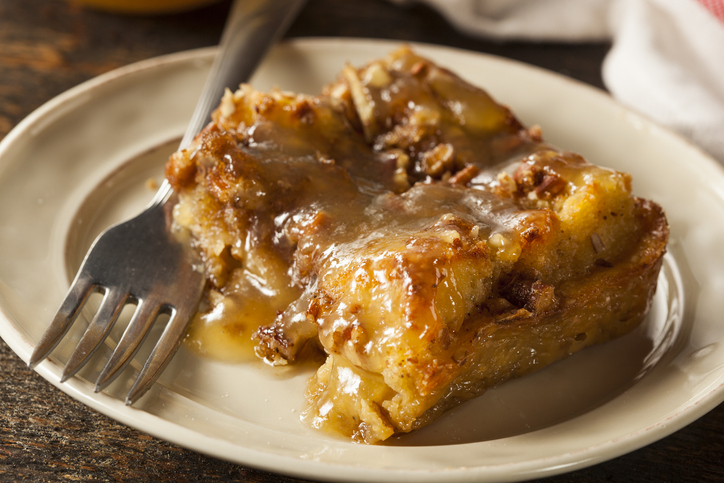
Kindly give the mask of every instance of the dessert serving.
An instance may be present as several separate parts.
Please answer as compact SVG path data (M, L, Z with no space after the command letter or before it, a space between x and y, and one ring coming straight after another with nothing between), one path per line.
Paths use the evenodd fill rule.
M495 102L488 94L405 47L359 69L345 65L339 78L314 96L279 91L259 92L247 85L225 95L211 122L188 149L175 153L166 164L166 176L180 197L173 214L176 225L190 229L193 244L203 257L207 282L206 300L190 330L189 344L212 356L242 361L251 350L272 365L318 362L319 367L309 383L306 422L369 444L427 425L447 409L509 379L543 367L588 346L624 335L643 321L653 296L668 237L666 218L658 204L633 196L629 175L587 163L580 155L560 150L544 142L540 128L523 126L509 109Z

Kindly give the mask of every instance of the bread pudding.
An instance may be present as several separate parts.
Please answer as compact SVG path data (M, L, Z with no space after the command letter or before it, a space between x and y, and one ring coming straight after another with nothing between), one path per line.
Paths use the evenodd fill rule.
M203 331L217 343L195 338L202 351L221 351L233 359L245 343L272 366L320 361L308 387L305 420L317 428L337 432L360 442L375 443L430 423L446 409L483 393L486 389L545 366L585 348L626 334L643 321L653 296L668 237L666 218L659 205L632 195L630 175L587 163L581 156L544 143L540 128L523 126L509 109L447 70L404 47L359 69L345 65L339 78L315 96L279 91L260 92L247 85L226 93L209 124L188 149L175 153L166 164L166 176L180 197L174 211L175 223L192 231L194 245L203 257L207 282L206 300L191 330Z

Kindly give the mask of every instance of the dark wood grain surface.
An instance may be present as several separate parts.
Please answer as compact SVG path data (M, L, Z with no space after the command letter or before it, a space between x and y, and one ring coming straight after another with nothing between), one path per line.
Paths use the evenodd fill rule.
M74 401L25 366L4 342L0 342L0 481L211 481L290 482L298 480L225 462L161 441L118 423ZM229 4L227 0L190 13L153 17L121 16L87 10L62 0L0 0L0 139L22 119L46 101L81 82L118 67L153 56L217 44ZM470 38L457 33L438 14L423 6L400 8L381 0L311 0L288 33L288 37L323 36L373 37L447 45L498 55L537 65L603 88L600 67L609 45L602 43L575 45L538 43L502 43ZM552 482L692 482L724 480L724 405L719 406L693 424L652 445L602 464L545 480Z

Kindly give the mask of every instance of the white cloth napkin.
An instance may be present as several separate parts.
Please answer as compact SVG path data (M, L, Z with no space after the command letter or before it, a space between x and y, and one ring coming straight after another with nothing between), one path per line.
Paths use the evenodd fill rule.
M724 0L391 0L400 4L421 1L439 10L453 24L468 34L500 39L561 41L574 42L610 39L613 45L604 62L603 76L607 89L622 103L656 121L677 131L724 163Z
M607 88L617 99L654 120L679 132L724 164L724 1L684 0L620 0L613 11L611 18L613 46L604 63L603 76Z

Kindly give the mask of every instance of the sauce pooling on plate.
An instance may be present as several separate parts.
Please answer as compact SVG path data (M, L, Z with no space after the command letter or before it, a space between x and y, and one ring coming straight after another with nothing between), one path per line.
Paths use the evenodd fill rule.
M668 233L660 207L632 196L629 175L591 165L578 155L556 149L543 142L539 128L525 129L508 109L450 72L404 48L360 69L345 66L339 79L317 97L280 92L261 93L248 86L226 94L211 123L187 150L174 154L167 165L167 177L181 198L174 214L176 223L192 231L195 248L203 255L208 286L206 304L192 326L188 343L201 352L228 360L248 359L251 351L272 365L294 364L311 359L324 361L309 384L307 422L370 444L427 424L452 405L484 392L486 388L544 366L585 347L627 333L643 319L652 296Z

